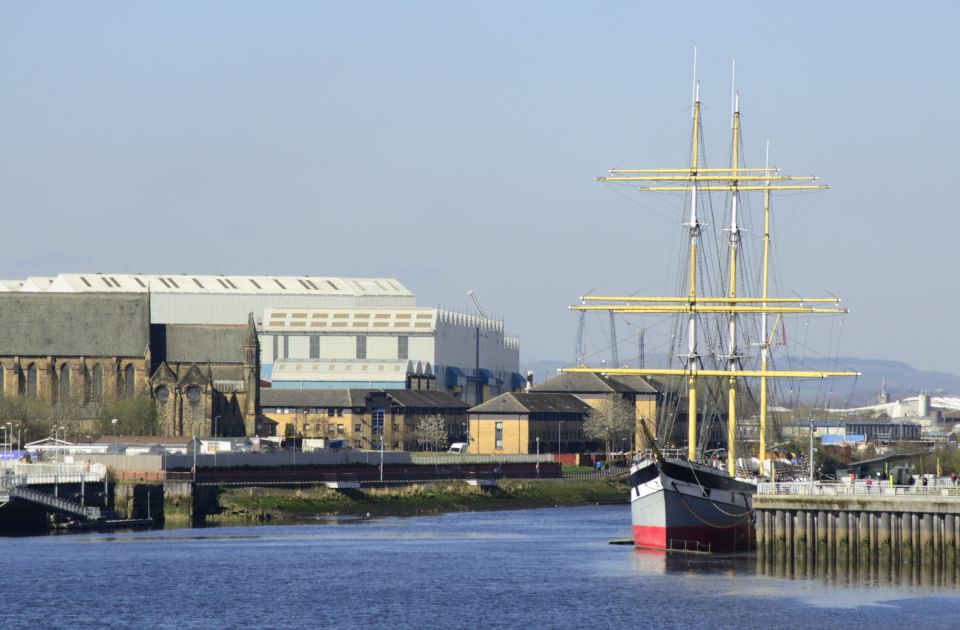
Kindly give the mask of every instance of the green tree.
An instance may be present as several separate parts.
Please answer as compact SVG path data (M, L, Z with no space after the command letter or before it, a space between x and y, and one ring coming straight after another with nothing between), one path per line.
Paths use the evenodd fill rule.
M626 439L631 439L636 429L636 409L628 400L619 397L613 400L608 399L603 401L589 413L583 424L583 431L588 438L602 442L608 455L615 445Z
M159 435L159 424L155 404L150 396L135 396L135 397L119 399L105 404L98 415L96 423L98 431L104 435L132 436L137 435ZM116 428L113 423L113 418L117 419Z

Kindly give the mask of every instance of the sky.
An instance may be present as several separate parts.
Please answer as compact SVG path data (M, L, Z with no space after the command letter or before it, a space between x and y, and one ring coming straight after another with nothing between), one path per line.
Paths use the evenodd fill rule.
M955 275L958 216L950 185L957 134L958 5L953 3L833 2L779 3L371 2L28 2L0 4L0 276L11 279L71 272L215 273L395 277L415 293L420 305L472 310L468 289L521 340L521 361L571 358L577 317L566 308L585 293L660 293L673 286L682 236L680 200L594 182L611 167L684 166L688 157L694 46L704 111L704 139L710 165L727 164L732 63L740 96L746 162L760 167L768 139L773 164L792 174L818 174L830 191L775 199L774 249L781 295L840 295L851 312L831 334L828 351L846 356L902 360L920 369L959 372L954 314L960 311ZM634 354L637 324L623 321L621 358ZM605 323L591 321L588 337L600 356Z

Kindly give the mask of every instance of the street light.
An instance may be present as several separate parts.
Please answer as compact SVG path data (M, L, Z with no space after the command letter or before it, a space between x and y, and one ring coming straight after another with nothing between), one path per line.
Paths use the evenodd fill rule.
M118 418L112 418L111 423L113 428L114 446L116 446L116 433L118 421Z
M535 439L536 443L536 452L537 456L536 465L536 469L537 477L540 478L540 465L539 467L540 462L539 458L540 450L540 437L537 435Z

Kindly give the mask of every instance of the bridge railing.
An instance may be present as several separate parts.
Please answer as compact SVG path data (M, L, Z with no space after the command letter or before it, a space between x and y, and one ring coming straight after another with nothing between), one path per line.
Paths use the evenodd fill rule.
M763 495L828 496L896 497L960 497L960 487L955 486L951 483L943 483L935 485L891 485L878 482L868 484L862 481L854 483L832 482L808 482L762 483L758 484L757 493Z

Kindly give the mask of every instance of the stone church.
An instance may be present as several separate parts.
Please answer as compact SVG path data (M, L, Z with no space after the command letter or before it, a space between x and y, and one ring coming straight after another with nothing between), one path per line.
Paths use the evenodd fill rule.
M149 395L156 405L161 433L170 436L251 435L255 434L259 394L259 351L257 334L252 315L246 325L150 324L150 294L47 293L5 292L0 293L0 384L3 396L35 399L56 408L73 419L93 420L105 403L118 398Z

